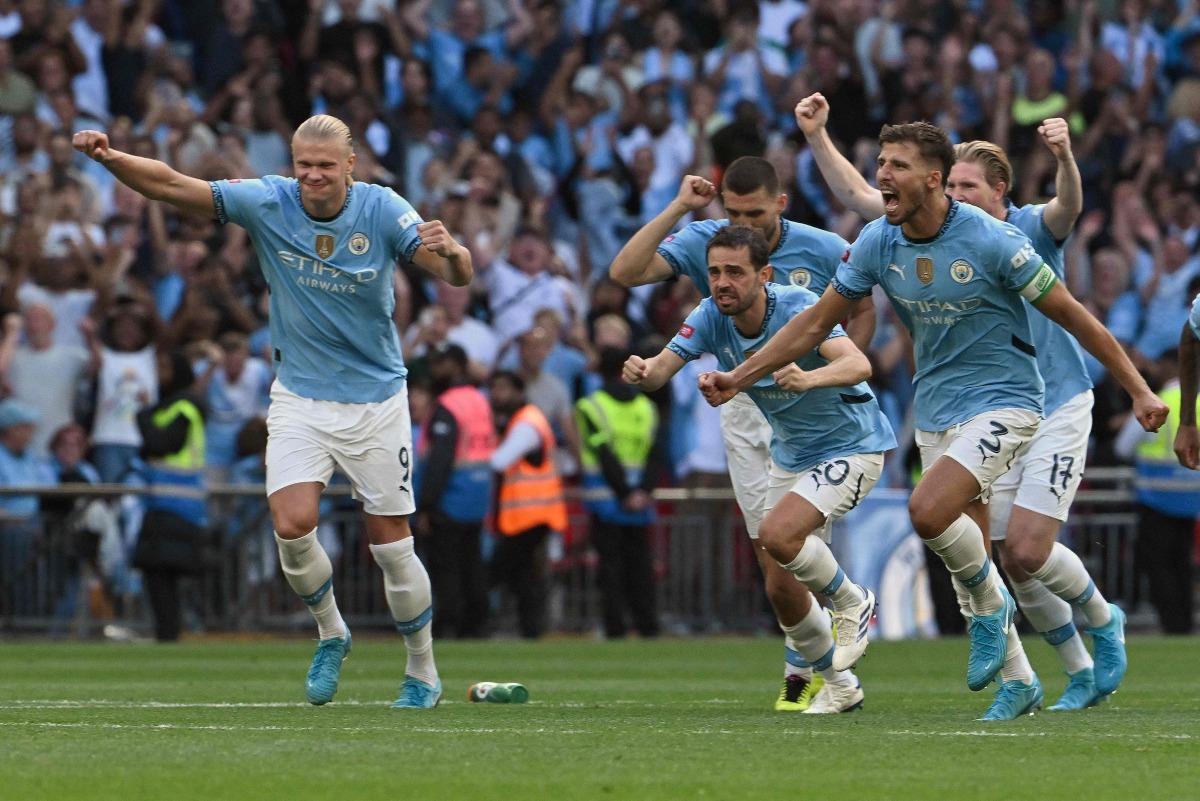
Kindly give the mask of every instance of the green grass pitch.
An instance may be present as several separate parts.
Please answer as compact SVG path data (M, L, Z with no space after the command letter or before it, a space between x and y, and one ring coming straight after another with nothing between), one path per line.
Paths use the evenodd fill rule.
M1195 639L1130 638L1131 671L1121 692L1097 709L1071 714L1042 713L1010 724L976 723L991 693L969 693L965 686L965 641L875 643L859 668L868 695L864 711L826 718L772 712L782 661L781 641L766 637L609 643L586 641L441 643L436 651L448 694L436 711L391 711L402 669L403 649L397 637L362 635L344 669L337 701L320 709L303 704L303 680L313 644L305 641L191 642L176 646L86 644L0 643L0 797L11 801L257 799L361 801L367 799L638 799L870 799L1147 800L1200 799L1200 647ZM528 705L470 704L464 699L467 685L478 680L519 680L532 690ZM1030 638L1029 650L1052 702L1065 684L1049 648Z

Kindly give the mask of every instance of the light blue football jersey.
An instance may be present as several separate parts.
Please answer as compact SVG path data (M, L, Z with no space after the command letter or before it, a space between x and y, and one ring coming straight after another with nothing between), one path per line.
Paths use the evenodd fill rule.
M1092 388L1092 383L1085 364L1083 351L1077 340L1063 328L1035 309L1028 309L1031 332L1037 352L1037 364L1045 385L1044 411L1047 417L1075 396ZM1044 223L1045 204L1030 204L1018 208L1010 202L1006 220L1028 236L1037 252L1061 281L1065 278L1062 244L1056 240Z
M358 182L349 189L346 205L334 219L322 222L308 216L301 204L297 180L269 175L261 179L220 181L211 183L218 221L238 223L248 231L270 289L270 332L278 378L293 393L310 399L351 403L372 403L388 399L402 388L406 374L399 337L391 316L394 308L393 275L397 259L410 258L421 243L415 226L422 221L411 205L389 188Z
M836 234L781 218L780 223L781 229L779 242L768 258L775 271L773 278L775 283L806 288L818 295L824 292L849 247L845 240ZM728 225L729 220L704 220L690 223L677 233L667 237L656 249L670 265L676 274L690 277L705 298L709 296L707 253L707 243L719 229Z
M763 413L772 428L771 454L774 462L788 471L801 472L827 460L862 453L879 453L897 447L893 431L866 382L847 387L820 388L798 393L782 389L767 375L746 391ZM817 302L818 296L803 288L767 283L767 308L762 330L747 338L737 330L732 317L722 314L710 297L703 300L691 313L678 334L668 343L667 348L685 360L694 359L707 352L714 354L723 370L732 370L760 348L791 319ZM815 349L796 363L804 370L816 369L829 363ZM836 326L829 338L846 335L841 326Z
M1191 307L1188 323L1194 335L1200 340L1200 294L1197 294Z
M831 284L846 298L858 300L880 283L915 340L916 371L914 376L916 423L921 430L942 431L992 409L1017 408L1042 413L1044 387L1038 368L1024 297L1035 302L1058 281L1052 269L1045 265L1027 236L1011 224L1001 222L970 205L951 201L947 217L940 231L929 240L909 241L898 227L881 218L866 224Z

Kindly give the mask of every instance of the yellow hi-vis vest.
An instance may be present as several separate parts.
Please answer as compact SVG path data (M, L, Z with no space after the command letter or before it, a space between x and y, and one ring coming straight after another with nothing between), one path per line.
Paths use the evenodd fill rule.
M1169 412L1166 421L1154 435L1139 444L1136 454L1136 473L1135 486L1139 502L1165 515L1184 518L1195 518L1200 512L1200 473L1184 468L1178 463L1174 450L1174 442L1180 421L1181 391L1178 382L1173 382L1158 393L1158 397L1168 406Z

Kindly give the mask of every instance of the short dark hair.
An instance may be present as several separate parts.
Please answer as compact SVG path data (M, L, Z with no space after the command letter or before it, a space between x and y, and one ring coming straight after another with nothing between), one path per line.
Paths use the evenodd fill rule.
M879 144L911 143L916 145L922 158L940 164L941 168L941 184L946 187L950 171L955 162L955 151L946 132L937 126L925 121L893 125L884 125L879 136Z
M733 249L739 249L744 248L748 250L751 263L756 271L768 266L770 249L767 241L760 231L748 226L736 226L730 225L720 229L709 240L706 247L706 254L715 247L723 247Z
M508 370L501 370L493 373L489 379L489 385L499 381L506 382L519 393L524 395L526 387L525 381L518 373Z
M728 192L738 195L752 194L760 189L765 189L769 195L776 196L779 192L780 185L778 176L772 164L764 158L753 156L742 156L731 163L724 173L721 186L722 192Z

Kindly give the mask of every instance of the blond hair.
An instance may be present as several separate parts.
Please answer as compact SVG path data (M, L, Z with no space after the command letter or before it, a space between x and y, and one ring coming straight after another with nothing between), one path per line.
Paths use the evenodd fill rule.
M293 143L299 139L324 142L334 142L345 145L348 151L353 152L353 139L347 124L335 116L320 114L311 117L304 121L295 131L292 139ZM349 174L345 178L348 186L353 183L353 176Z
M957 162L975 163L981 166L986 183L994 189L999 183L1004 182L1006 193L1011 190L1013 182L1013 173L1011 165L1003 148L991 142L979 140L960 143L955 146L955 157Z

